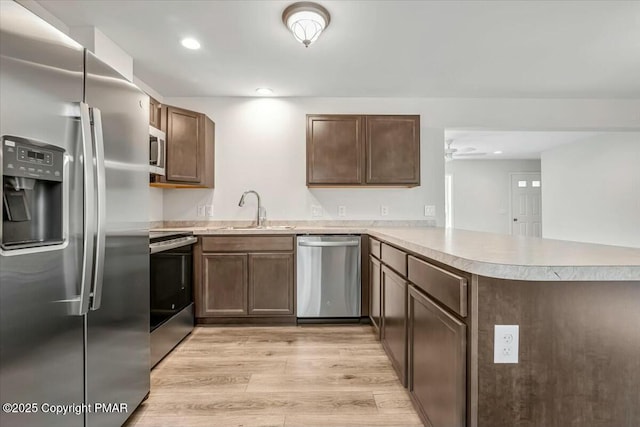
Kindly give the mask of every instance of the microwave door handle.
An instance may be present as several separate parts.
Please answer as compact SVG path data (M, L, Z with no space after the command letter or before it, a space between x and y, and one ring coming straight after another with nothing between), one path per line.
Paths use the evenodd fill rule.
M164 168L164 158L163 151L164 141L160 137L156 137L157 154L157 158L156 156L157 161L156 166L160 168Z
M95 201L94 197L95 189L93 169L93 157L91 123L89 108L86 103L80 102L80 114L83 166L83 181L84 179L83 192L84 204L83 211L83 252L80 285L80 294L78 299L71 300L77 304L72 311L76 315L85 315L88 311L89 305L91 281L93 272L94 250L94 240L96 225Z
M97 236L96 241L94 275L91 305L91 310L98 310L101 304L103 284L103 277L105 256L106 212L106 180L104 150L104 143L101 112L98 108L92 108L94 144L95 144L95 162L96 176L97 198Z

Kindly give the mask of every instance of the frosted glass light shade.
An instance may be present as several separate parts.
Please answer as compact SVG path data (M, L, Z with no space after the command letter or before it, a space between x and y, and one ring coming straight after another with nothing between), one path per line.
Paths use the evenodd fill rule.
M293 4L286 8L283 14L283 21L287 27L292 33L296 39L307 47L318 39L323 30L329 25L330 17L328 11L321 6L317 4L309 2L301 2Z

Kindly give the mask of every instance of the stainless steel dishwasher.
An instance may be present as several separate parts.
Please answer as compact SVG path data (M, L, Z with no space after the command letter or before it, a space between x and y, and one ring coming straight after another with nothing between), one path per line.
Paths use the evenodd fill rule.
M317 235L315 236L297 236L297 316L300 322L323 319L330 320L350 319L355 320L361 318L360 235Z

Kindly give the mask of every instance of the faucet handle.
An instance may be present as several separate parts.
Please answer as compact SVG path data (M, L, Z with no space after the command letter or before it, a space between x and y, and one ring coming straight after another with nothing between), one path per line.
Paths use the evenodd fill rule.
M267 212L265 207L261 205L259 215L260 221L261 223L266 220L267 216Z

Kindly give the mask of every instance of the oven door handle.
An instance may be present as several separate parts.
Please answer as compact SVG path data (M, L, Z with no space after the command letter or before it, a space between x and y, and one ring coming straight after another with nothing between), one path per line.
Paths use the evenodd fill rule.
M197 242L197 237L191 236L183 238L172 240L164 242L153 243L149 245L150 253L153 254L193 244Z

